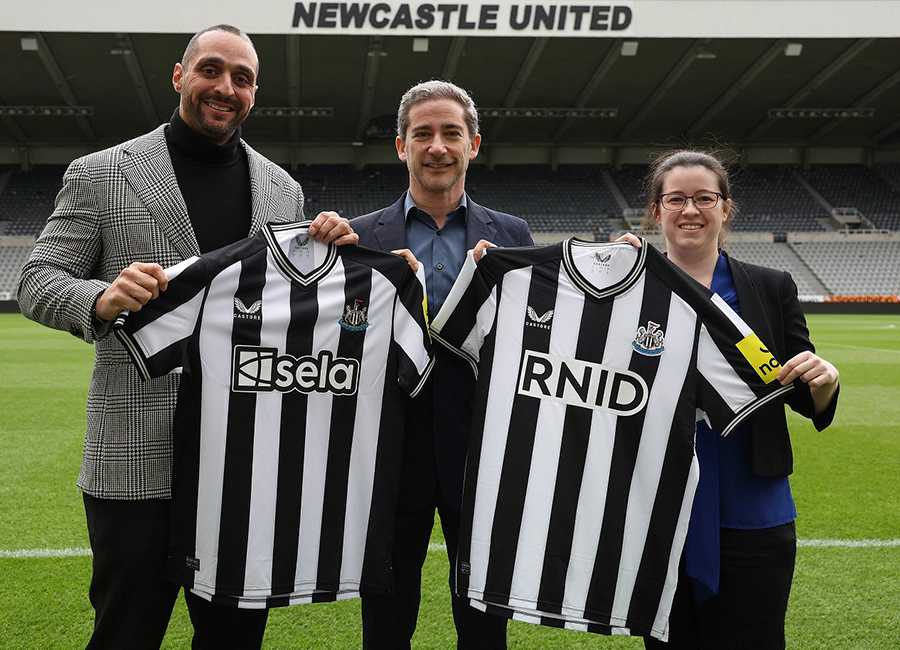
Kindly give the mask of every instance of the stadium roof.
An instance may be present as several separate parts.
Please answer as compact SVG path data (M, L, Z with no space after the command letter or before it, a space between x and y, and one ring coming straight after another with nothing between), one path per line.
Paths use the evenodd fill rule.
M302 151L356 151L392 149L397 104L403 91L418 80L448 78L470 91L481 111L485 148L552 149L662 147L687 142L703 144L713 139L740 149L775 147L804 149L848 147L871 153L900 151L900 37L658 38L604 32L604 37L524 36L409 35L395 32L330 34L319 33L251 33L261 60L257 105L244 130L245 139L285 162L305 160ZM134 137L167 120L178 104L170 77L191 33L24 31L1 31L0 42L4 82L0 88L0 162L19 161L26 151L33 160L60 152L97 149Z

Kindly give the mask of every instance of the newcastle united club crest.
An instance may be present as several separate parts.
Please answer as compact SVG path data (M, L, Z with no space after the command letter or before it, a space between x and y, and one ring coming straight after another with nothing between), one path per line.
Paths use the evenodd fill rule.
M339 320L340 327L350 331L361 331L366 329L369 325L367 318L367 307L363 306L363 301L359 299L354 299L354 306L346 305L342 316Z
M658 356L665 350L664 341L664 332L659 328L660 324L648 321L647 327L640 326L632 343L634 350L641 354L648 356Z

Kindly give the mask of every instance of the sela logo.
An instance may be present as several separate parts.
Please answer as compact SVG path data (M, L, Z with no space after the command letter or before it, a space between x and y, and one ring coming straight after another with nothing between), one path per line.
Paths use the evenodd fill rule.
M518 393L540 399L545 399L575 406L612 413L619 416L630 416L642 410L647 403L649 391L643 378L630 371L575 359L551 355L529 350L525 352L519 379Z
M283 392L296 391L304 393L316 392L343 395L357 393L359 377L359 361L351 358L334 357L330 351L320 351L317 357L307 356L297 358L287 354L279 356L276 348L252 346L235 346L233 353L233 363L232 390L236 392Z
M780 364L767 349L755 333L751 333L735 345L744 357L751 365L762 380L768 384L775 380Z
M659 329L660 324L648 321L647 327L640 326L632 343L633 349L641 354L648 356L659 356L665 351L663 330Z
M346 305L342 316L338 321L340 326L345 329L351 331L364 331L369 325L367 314L368 308L363 306L363 301L359 299L354 299L354 306Z
M236 297L234 299L234 319L261 320L261 312L262 300L257 300L247 307L240 298Z
M531 306L527 306L526 313L526 320L525 324L528 326L535 327L548 330L551 329L550 322L554 314L554 310L549 310L542 315L539 316Z

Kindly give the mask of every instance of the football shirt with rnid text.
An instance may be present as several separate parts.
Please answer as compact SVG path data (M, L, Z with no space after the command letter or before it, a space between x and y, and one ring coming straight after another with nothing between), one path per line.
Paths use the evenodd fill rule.
M478 375L473 422L464 486L459 549L454 575L455 591L480 609L534 623L609 634L650 635L664 640L699 470L694 452L695 421L700 413L724 436L755 410L789 390L774 379L780 365L749 327L717 296L682 272L646 242L640 250L627 243L593 243L570 239L551 246L489 250L476 267L470 258L432 326L433 337L470 361Z

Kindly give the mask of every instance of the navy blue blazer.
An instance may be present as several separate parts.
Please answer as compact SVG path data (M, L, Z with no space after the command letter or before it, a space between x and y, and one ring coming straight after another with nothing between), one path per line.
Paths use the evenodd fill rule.
M732 273L743 320L749 325L764 343L771 347L777 359L783 363L804 350L815 351L799 301L796 286L790 274L785 271L751 264L733 258L723 251ZM836 410L838 394L836 393L829 406L823 413L816 415L809 387L797 379L793 390L782 400L775 400L751 417L752 435L745 440L752 462L754 475L769 477L788 476L793 470L793 457L784 406L785 403L798 413L810 419L819 432L831 424Z
M417 398L408 401L399 504L400 509L415 510L432 505L438 486L443 500L453 509L460 510L463 479L469 438L476 381L468 362L438 345L435 349L435 366L428 382ZM520 218L483 207L467 196L466 229L466 248L471 250L481 238L502 247L531 246L533 242L527 223ZM350 224L359 236L359 244L386 251L408 248L404 207L405 195L389 207L352 219Z

